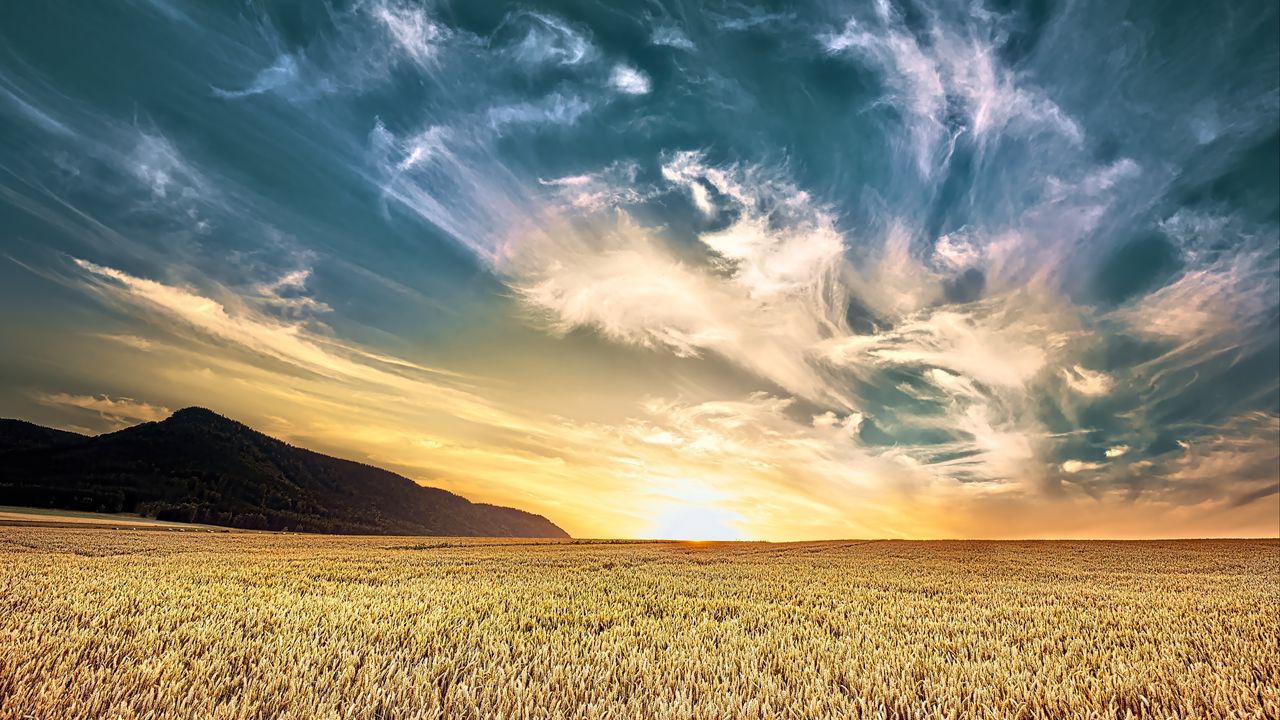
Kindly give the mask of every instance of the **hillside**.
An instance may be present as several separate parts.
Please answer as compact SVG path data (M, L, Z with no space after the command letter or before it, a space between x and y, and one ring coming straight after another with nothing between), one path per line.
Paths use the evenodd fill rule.
M569 537L544 517L512 508L475 503L447 491L425 487L390 471L292 446L202 408L187 408L160 422L147 423L93 438L13 420L0 420L0 504L113 512L135 512L159 519L212 524L241 528L353 534L393 534L528 537Z

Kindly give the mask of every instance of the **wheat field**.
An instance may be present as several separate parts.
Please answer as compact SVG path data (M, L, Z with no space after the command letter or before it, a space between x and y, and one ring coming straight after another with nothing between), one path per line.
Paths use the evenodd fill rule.
M727 720L742 718L1276 718L1280 713L1280 541L1094 542L850 542L780 544L599 543L195 533L0 527L0 720L102 718L689 718Z

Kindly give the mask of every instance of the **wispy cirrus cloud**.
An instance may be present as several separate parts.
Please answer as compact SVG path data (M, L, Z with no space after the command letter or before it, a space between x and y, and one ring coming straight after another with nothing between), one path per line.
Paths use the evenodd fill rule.
M109 424L112 429L118 429L142 422L152 422L162 420L171 414L171 409L124 397L113 397L105 394L91 395L80 395L65 393L35 393L35 399L42 404L53 406L79 409L94 413Z
M589 62L596 58L598 51L585 31L575 27L568 21L548 13L521 11L507 16L496 34L501 38L511 35L514 39L504 46L504 52L518 62L528 66L536 66L545 64L571 66Z
M1277 283L1273 204L1243 207L1270 174L1227 175L1233 163L1267 155L1276 93L1243 75L1229 84L1152 53L1131 67L1085 72L1117 30L1063 34L1090 3L1057 7L1030 36L1020 13L925 2L917 15L886 1L841 15L801 8L782 16L744 8L635 12L525 8L480 19L440 6L375 0L282 22L267 9L188 8L172 18L195 51L160 36L134 61L183 58L154 97L131 85L136 112L127 121L18 64L0 67L0 119L15 140L0 151L0 195L24 244L4 252L39 277L98 299L71 332L115 364L92 368L74 352L45 362L84 387L84 377L128 377L110 391L175 407L217 396L294 441L368 459L478 498L542 509L580 533L654 533L701 513L741 537L1161 534L1161 528L1271 528L1275 505L1274 413ZM766 63L742 62L741 43L769 49ZM1171 110L1165 99L1193 95L1214 101Z
M433 20L423 8L415 5L390 2L378 2L372 4L369 11L373 18L383 26L396 45L409 59L419 64L426 64L431 62L437 54L439 45L448 39L451 33L449 29Z
M278 293L284 287L298 288L305 282L307 271L297 271L266 285L267 293L255 299L225 292L222 299L192 289L139 277L81 259L74 260L88 286L105 301L151 315L152 322L180 335L224 344L287 364L296 371L315 374L342 382L365 383L388 391L413 390L421 401L443 403L461 417L492 420L494 412L489 403L464 391L434 382L427 378L459 378L458 374L375 353L342 341L325 332L326 328L310 318L281 317L268 311L283 302L290 309L325 307L312 298L300 297L282 300Z
M948 161L957 134L967 132L982 142L1012 126L1019 131L1057 133L1075 144L1083 140L1081 128L1043 93L1022 83L998 58L997 30L988 11L975 8L970 17L960 17L950 24L934 17L917 36L894 5L882 0L867 17L851 17L840 31L820 36L819 40L828 53L861 57L875 66L892 92L886 98L908 114L914 155L921 175L929 176ZM964 119L962 126L954 122L952 110L960 110Z
M690 190L695 203L717 212L706 193L714 193L724 212L736 214L735 222L697 235L703 257L681 255L666 238L619 213L612 227L572 226L524 240L497 269L508 276L523 300L560 332L586 326L620 342L667 349L685 357L713 352L799 395L830 402L841 402L806 356L823 338L844 330L844 299L838 279L844 246L830 216L799 190L749 168L714 168L702 162L696 154L680 153L664 165L663 173L675 187Z

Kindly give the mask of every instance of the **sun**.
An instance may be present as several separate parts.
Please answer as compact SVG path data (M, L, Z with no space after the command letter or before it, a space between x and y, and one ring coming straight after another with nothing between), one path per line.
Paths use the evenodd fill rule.
M701 506L679 505L670 507L659 514L654 525L654 537L662 539L697 541L715 540L720 541L746 540L745 534L734 525L742 519L740 515L715 506Z

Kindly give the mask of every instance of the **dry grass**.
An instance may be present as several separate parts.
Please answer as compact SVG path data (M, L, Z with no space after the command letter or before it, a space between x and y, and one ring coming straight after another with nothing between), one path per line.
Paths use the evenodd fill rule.
M0 505L0 525L14 526L64 527L101 526L116 529L161 529L168 530L177 529L216 532L240 532L229 528L158 520L138 515L131 515L120 513L97 513L52 509L43 509L7 506Z
M781 545L597 544L202 534L0 527L0 719L147 718L832 718L1279 717L1280 708L1280 545L1277 541L1122 543L848 543Z

